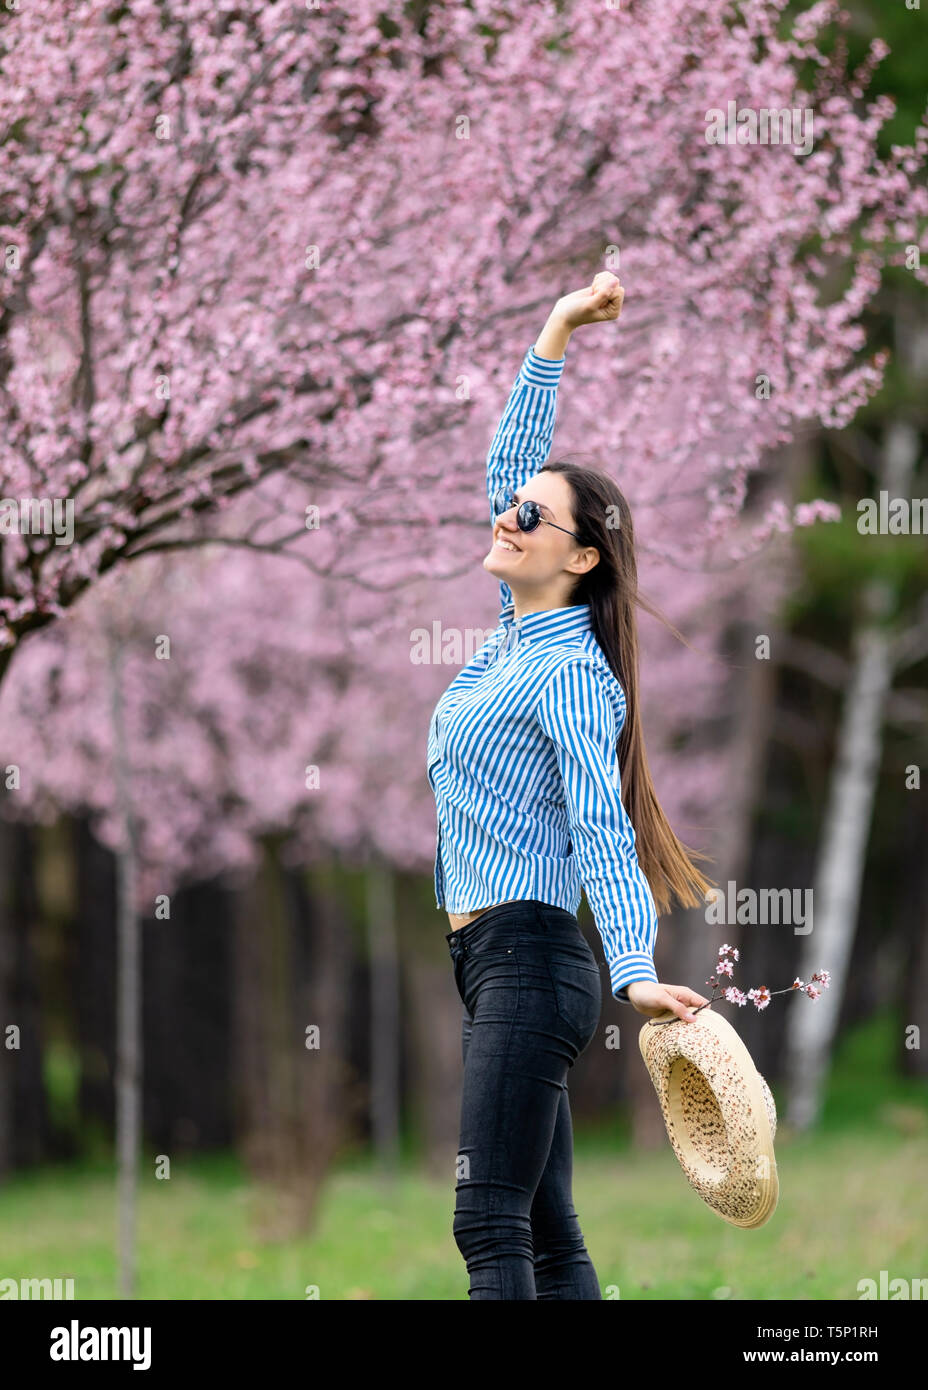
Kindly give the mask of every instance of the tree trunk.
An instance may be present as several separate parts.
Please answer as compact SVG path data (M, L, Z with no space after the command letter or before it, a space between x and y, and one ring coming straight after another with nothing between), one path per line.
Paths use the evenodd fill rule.
M238 1140L245 1163L254 1175L264 1176L269 1168L267 1152L271 1136L271 1111L265 1017L266 1013L263 957L266 946L260 876L256 874L243 879L232 877L234 950L232 1056L232 1074L237 1078L235 1122Z
M123 842L117 857L117 1014L116 1037L116 1130L118 1165L118 1214L119 1290L121 1298L133 1298L136 1286L136 1215L141 1139L142 1093L141 964L140 922L136 906L137 850L131 800L131 774L124 715L122 680L122 653L118 636L111 634L109 644L111 710L114 738L116 794L123 831Z
M143 1133L157 1150L183 1157L195 1151L226 1149L233 1141L231 1048L233 988L231 974L233 957L232 896L216 881L197 883L172 893L170 919L149 917L143 921L143 1043L145 1062Z
M13 873L12 972L12 991L13 1011L21 1027L20 1044L13 1093L14 1126L12 1140L12 1159L14 1167L25 1167L42 1162L49 1156L49 1116L44 1087L41 994L35 946L42 922L36 887L37 836L33 826L21 823L11 826L14 857Z
M80 1063L79 1096L79 1119L81 1133L102 1131L109 1145L115 1132L115 1014L117 987L116 976L116 867L114 857L92 834L88 816L78 816L71 821L76 893L72 926L67 935L68 975L76 1020L75 1027Z
M829 791L813 893L813 930L803 937L799 974L806 984L815 970L823 967L830 972L830 985L816 1001L798 1001L788 1015L786 1056L788 1091L787 1123L798 1131L810 1128L819 1117L833 1042L836 1034L858 914L861 884L882 753L884 705L892 681L891 636L885 620L894 603L891 582L877 577L866 584L862 598L862 621L853 638L853 668L842 711L836 761ZM881 484L892 496L908 494L917 458L917 436L907 423L896 420L887 428Z
M911 814L907 861L910 867L909 884L912 890L905 909L908 919L904 933L908 956L903 971L903 988L901 1004L902 1029L898 1033L897 1058L900 1074L923 1080L928 1079L928 1047L920 1047L920 1036L910 1032L912 1025L918 1025L923 1016L925 1000L928 996L928 856L924 853L928 841L928 801L923 788L915 793ZM907 897L904 884L902 896L904 901Z
M343 873L337 868L293 869L286 876L297 934L296 975L298 985L294 997L296 1055L296 1131L299 1141L291 1174L298 1229L308 1230L313 1222L326 1177L346 1141L353 1135L364 1108L363 1089L349 1059L350 1032L357 994L352 976L354 945L347 908ZM307 1045L307 1027L318 1024L320 1047L312 1050Z
M376 861L367 868L365 876L371 1011L370 1072L372 1141L379 1172L382 1178L394 1178L399 1154L399 1065L400 1061L399 1032L399 971L395 908L396 898L393 871L388 865Z
M10 1030L17 1027L20 1031L19 1046L21 1046L21 1020L15 1016L14 993L14 965L15 957L13 911L13 842L15 827L3 817L3 805L9 795L5 785L5 769L0 766L0 1182L8 1177L13 1167L14 1100L18 1060L21 1054L17 1048L15 1034Z
M234 1073L240 1080L239 1128L246 1161L262 1189L258 1223L262 1237L274 1239L310 1229L323 1181L359 1109L359 1095L349 1085L347 1010L351 1002L349 983L352 943L333 871L281 871L270 848L258 880L236 894L236 1052Z

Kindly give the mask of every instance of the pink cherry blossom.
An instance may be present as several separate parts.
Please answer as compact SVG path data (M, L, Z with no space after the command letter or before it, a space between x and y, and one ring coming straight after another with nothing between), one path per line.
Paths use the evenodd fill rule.
M747 992L747 997L753 1001L758 1010L766 1008L770 1002L770 992L767 987L763 986L752 989Z

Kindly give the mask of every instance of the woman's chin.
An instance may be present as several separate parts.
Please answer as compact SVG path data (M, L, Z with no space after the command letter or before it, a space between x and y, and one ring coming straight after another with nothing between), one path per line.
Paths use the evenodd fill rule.
M483 562L483 566L486 571L495 577L502 580L507 580L510 568L505 559L498 559L500 552L491 550L485 558Z

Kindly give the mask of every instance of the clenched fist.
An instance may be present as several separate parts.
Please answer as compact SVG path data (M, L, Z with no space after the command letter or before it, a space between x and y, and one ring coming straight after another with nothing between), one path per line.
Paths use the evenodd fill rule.
M584 324L613 321L619 317L624 299L624 290L617 276L606 270L595 275L591 286L564 296L556 302L555 311L571 330Z

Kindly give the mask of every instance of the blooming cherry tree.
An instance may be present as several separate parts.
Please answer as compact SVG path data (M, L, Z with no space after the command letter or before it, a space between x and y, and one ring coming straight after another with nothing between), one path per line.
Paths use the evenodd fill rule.
M411 579L464 573L470 528L483 524L478 482L489 422L556 282L604 259L630 289L613 351L589 344L571 353L578 390L565 413L574 442L601 452L628 489L647 554L696 566L725 545L764 455L803 422L845 423L880 379L880 363L865 360L860 318L887 260L901 265L924 220L927 194L917 178L926 139L881 161L875 140L892 104L865 101L869 62L849 86L822 52L821 31L842 20L837 4L821 0L779 35L784 0L643 1L630 8L551 3L504 12L491 0L392 14L371 0L344 9L271 2L252 12L193 0L176 13L148 0L116 10L103 0L33 1L6 16L0 38L0 176L10 192L0 226L0 498L18 505L0 511L0 661L120 562L215 535L242 547L298 550L308 568L385 591ZM814 148L709 141L709 115L729 105L813 109ZM65 544L23 515L22 498L69 507L73 533ZM245 530L229 535L222 516L240 494L255 497ZM307 535L306 505L318 507L324 523ZM779 505L761 530L792 524ZM815 75L807 92L796 77L802 64Z

